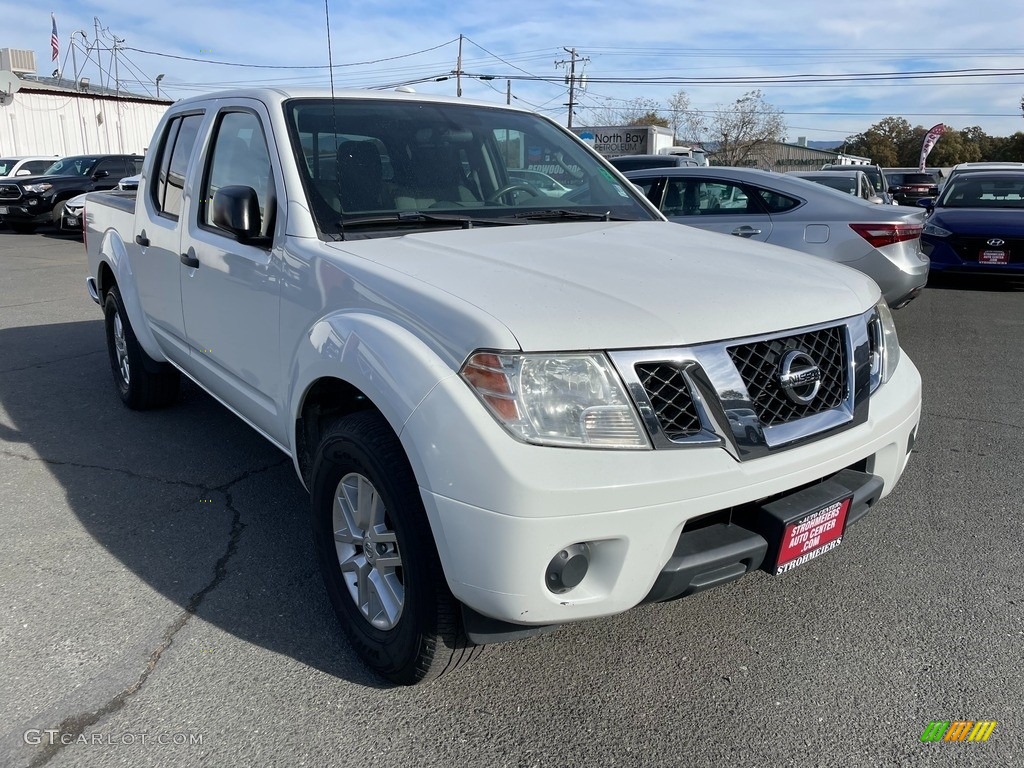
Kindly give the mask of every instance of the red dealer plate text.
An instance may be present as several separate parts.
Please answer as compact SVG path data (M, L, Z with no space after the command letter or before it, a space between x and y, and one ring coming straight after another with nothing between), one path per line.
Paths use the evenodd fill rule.
M1004 250L982 250L979 255L979 262L983 264L1008 264L1008 252Z
M852 496L815 511L787 525L783 534L774 574L779 575L807 562L839 546L841 542L848 510L852 501Z

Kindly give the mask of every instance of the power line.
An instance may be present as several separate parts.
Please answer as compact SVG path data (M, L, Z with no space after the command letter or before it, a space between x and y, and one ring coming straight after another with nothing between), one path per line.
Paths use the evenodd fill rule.
M444 43L414 52L390 57L386 57L367 61L328 65L272 65L241 63L184 56L157 52L131 47L125 47L121 50L129 50L148 55L207 64L245 68L297 70L324 70L336 68L362 66L407 58L439 49L457 42L459 38L455 38Z

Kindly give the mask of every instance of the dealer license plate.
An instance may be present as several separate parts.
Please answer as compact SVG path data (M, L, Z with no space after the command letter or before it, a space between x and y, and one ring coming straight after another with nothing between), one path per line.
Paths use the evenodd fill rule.
M984 264L1008 264L1009 260L1009 253L1005 250L982 250L979 254L979 263Z
M0 206L0 215L4 215L8 214L9 210L7 206Z
M839 546L841 542L847 515L852 501L852 496L830 504L786 525L783 535L774 571L776 576L787 572Z

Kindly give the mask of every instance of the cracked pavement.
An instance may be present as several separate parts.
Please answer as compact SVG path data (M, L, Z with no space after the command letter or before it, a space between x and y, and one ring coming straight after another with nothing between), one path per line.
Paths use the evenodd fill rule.
M650 765L903 766L1024 764L1024 708L1021 492L1024 358L1024 291L966 281L931 288L896 317L903 345L925 376L925 408L916 453L899 488L847 536L837 552L776 580L762 573L672 604L645 606L609 620L564 627L550 636L490 648L459 675L423 689L393 689L365 672L344 641L322 590L307 529L308 500L287 458L194 386L186 385L179 405L144 415L124 410L112 389L98 308L85 295L82 244L45 234L24 237L0 232L0 601L0 766L446 766ZM934 719L992 719L999 723L986 744L922 744L919 734Z

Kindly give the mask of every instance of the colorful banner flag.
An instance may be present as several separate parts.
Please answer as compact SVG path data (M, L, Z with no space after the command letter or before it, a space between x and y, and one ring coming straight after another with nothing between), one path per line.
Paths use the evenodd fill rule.
M929 130L924 139L920 155L919 166L919 171L924 172L926 165L926 161L927 157L939 139L944 133L946 129L945 124L939 123L934 126Z
M51 43L52 61L56 61L59 54L59 42L56 22L54 14L51 12L52 28L50 41Z

